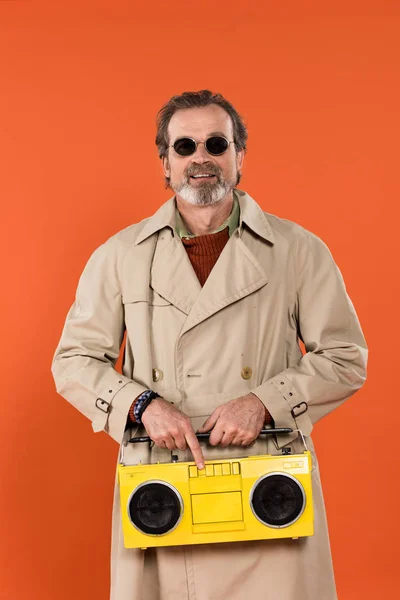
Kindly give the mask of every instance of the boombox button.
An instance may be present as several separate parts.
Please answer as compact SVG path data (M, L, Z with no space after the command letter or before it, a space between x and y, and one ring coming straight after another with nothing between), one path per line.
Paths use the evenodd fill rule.
M231 474L231 470L230 465L229 463L223 463L222 466L222 474L225 475L229 475Z
M214 476L214 469L213 465L207 465L206 464L205 469L206 476Z
M197 477L198 473L197 466L189 466L189 477Z
M233 475L237 475L240 474L240 464L238 462L234 462L233 464L232 462L232 473Z
M299 461L295 462L285 462L284 461L283 466L285 469L296 468L302 468L304 464L304 462L302 461Z

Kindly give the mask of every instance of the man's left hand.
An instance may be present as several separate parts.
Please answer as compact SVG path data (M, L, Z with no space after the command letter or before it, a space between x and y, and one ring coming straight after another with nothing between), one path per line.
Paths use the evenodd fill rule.
M249 446L258 436L265 422L266 411L265 407L259 398L251 393L232 400L216 408L210 416L198 430L199 434L212 430L209 440L210 445L226 447L230 445L243 446Z

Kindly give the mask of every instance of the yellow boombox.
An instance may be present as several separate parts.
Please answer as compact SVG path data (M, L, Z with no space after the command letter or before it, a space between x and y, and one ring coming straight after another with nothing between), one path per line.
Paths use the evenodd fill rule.
M199 470L194 462L178 462L149 464L125 465L122 458L118 468L124 547L135 548L243 541L279 538L295 538L313 535L313 508L311 475L312 461L310 453L307 449L301 454L288 454L286 448L283 455L264 455L241 458L205 461L205 469ZM291 429L265 429L260 433L290 433ZM151 441L150 438L134 438L130 441ZM210 434L198 434L203 437Z

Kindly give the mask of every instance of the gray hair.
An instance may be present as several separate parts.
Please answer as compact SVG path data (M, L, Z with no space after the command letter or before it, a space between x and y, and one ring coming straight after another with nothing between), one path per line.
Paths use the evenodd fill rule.
M197 92L184 92L180 95L172 96L170 100L159 110L156 120L157 126L156 144L158 148L158 153L160 158L167 157L169 144L168 125L174 113L181 109L186 109L202 107L206 107L214 104L219 106L225 110L231 117L233 129L233 138L237 152L242 150L247 151L246 144L248 136L246 127L242 118L230 102L224 98L221 94L215 94L208 90L201 90Z

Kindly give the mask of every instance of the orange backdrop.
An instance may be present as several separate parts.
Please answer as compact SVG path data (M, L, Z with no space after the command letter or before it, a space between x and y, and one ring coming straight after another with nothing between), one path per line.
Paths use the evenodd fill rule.
M397 420L399 257L399 105L400 8L397 0L330 2L294 0L243 3L236 0L172 0L165 2L64 3L0 2L0 154L2 286L2 334L1 471L1 598L9 600L108 600L110 523L117 444L104 434L93 434L90 423L57 394L49 368L81 272L92 251L115 232L150 215L172 194L165 190L154 143L156 110L173 94L205 88L220 92L233 102L248 123L249 141L241 188L249 192L267 212L298 222L327 242L341 270L360 319L370 350L367 384L353 398L315 427L314 437L320 461L340 600L395 597L398 593L399 479Z

